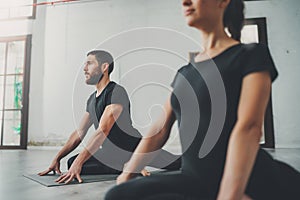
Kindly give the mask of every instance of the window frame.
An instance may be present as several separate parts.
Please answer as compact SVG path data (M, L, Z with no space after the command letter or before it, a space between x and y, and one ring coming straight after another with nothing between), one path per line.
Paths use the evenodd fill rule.
M6 42L6 43L14 41L25 41L24 69L23 74L23 78L22 99L22 104L23 106L21 110L21 122L20 141L20 145L3 145L3 135L4 137L3 129L3 125L2 120L4 120L3 118L0 122L1 124L2 122L2 127L0 131L1 137L0 145L0 149L27 149L28 131L28 112L29 94L30 72L31 57L32 35L25 35L23 36L1 37L0 38L0 42ZM7 55L7 47L6 49L6 57ZM4 109L2 112L5 113ZM5 98L5 94L4 97L2 98Z
M0 22L5 21L21 20L30 19L36 19L36 8L37 0L33 0L32 5L33 3L32 8L33 6L32 11L32 12L30 16L13 17L3 18L1 19L0 17ZM20 7L22 7L21 5Z

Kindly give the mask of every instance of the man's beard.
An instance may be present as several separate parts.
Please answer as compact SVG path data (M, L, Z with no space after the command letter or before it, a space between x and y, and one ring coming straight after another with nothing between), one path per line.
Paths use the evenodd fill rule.
M89 85L95 85L99 83L103 77L103 73L101 71L100 74L94 75L90 77L91 78L87 80L86 83Z

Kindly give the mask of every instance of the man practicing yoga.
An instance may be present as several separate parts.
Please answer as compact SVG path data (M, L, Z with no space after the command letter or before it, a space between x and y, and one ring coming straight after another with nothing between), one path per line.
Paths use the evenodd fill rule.
M86 111L78 128L73 132L64 146L56 155L48 169L38 174L42 176L52 172L62 175L55 181L59 183L68 183L75 178L80 182L83 182L79 174L121 174L123 166L129 159L132 153L140 141L142 136L132 125L130 113L130 102L126 90L121 86L110 80L110 74L113 70L114 66L113 58L110 53L100 50L95 50L88 53L84 68L86 83L87 84L96 86L96 91L91 94L87 102ZM180 168L181 164L181 159L167 151L161 150L156 158L148 166L170 170L176 170ZM92 124L94 124L96 130L83 151L79 154L68 159L68 173L62 174L60 170L60 160L74 150L82 141ZM140 172L145 176L149 174L145 169Z

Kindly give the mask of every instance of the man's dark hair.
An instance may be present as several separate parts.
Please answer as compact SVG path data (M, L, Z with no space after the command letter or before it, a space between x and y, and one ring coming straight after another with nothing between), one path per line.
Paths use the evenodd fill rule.
M113 71L114 67L114 63L113 58L111 54L105 51L101 50L94 50L89 52L88 51L87 56L92 55L94 55L99 65L100 66L105 63L108 63L109 64L108 73L109 74Z

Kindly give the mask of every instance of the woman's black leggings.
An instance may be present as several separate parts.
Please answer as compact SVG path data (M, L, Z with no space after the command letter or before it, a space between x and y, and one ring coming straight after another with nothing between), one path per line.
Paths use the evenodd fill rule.
M178 174L165 174L155 175L148 177L139 177L122 184L115 186L108 191L104 200L161 200L215 200L218 192L218 188L209 188L210 179L201 180L178 171ZM300 173L287 164L276 160L266 163L264 159L261 159L263 163L260 162L260 157L254 167L245 192L248 196L255 200L296 200L300 199ZM262 168L261 164L265 164L265 168Z
M99 150L95 153L99 155L97 156L93 156L88 159L84 164L82 167L81 175L85 175L110 174L119 174L122 172L121 171L110 167L100 162L99 159L95 158L96 157L101 157L99 156L102 152L101 148L100 150ZM160 168L160 164L162 160L174 160L173 162L166 166L161 169L172 170L179 170L181 167L181 160L180 156L172 154L164 150L161 150L161 151L148 166L158 168ZM69 159L67 163L69 169L74 161L78 155L78 154Z

